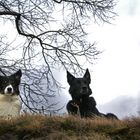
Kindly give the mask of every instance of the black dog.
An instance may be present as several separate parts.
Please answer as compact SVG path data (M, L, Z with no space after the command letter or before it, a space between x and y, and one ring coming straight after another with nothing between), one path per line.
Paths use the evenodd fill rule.
M91 81L90 77L90 73L89 73L88 69L87 69L85 74L84 74L83 78L76 78L71 74L67 71L67 80L70 86L69 91L70 95L71 93L72 100L69 101L67 105L67 109L69 114L77 115L78 114L82 117L91 117L98 116L110 118L114 119L118 119L117 116L111 113L106 114L100 113L96 107L96 102L94 98L89 96L93 93L92 92L89 86L89 85Z

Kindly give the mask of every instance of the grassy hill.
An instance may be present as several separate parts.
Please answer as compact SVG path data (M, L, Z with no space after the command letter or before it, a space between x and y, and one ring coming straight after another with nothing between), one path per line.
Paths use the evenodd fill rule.
M60 117L54 117L35 115L33 116L27 115L25 116L21 116L17 118L13 118L8 120L0 119L0 140L140 140L140 118L131 118L123 120L108 120L103 118L89 119L81 119L77 117L68 116Z

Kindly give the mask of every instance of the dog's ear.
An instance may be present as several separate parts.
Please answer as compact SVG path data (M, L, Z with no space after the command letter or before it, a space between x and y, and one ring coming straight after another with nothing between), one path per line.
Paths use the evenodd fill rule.
M90 83L91 81L90 74L88 69L87 68L84 76L85 79L86 77L87 82Z
M69 84L70 86L71 84L75 78L72 74L67 71L67 81Z
M13 76L18 80L20 80L20 79L22 75L22 73L20 69L17 71L17 72L12 75Z

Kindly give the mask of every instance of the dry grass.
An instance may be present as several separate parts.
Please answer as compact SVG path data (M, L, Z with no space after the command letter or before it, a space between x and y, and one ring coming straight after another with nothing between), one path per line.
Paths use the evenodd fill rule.
M8 120L0 119L0 140L23 140L21 139L30 140L82 140L133 140L140 140L140 118L129 118L121 121L117 120L108 120L104 118L86 119L81 119L77 117L68 116L60 117L53 117L37 115L31 116L32 115L28 115L24 116L21 116L17 118L13 118Z

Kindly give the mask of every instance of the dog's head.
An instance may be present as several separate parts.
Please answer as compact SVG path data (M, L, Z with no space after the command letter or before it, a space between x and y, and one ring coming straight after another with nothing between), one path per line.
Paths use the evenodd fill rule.
M83 77L81 78L75 78L72 74L67 71L67 80L70 86L70 87L69 91L71 95L73 100L78 100L84 97L87 97L92 94L92 92L89 86L89 85L91 81L90 77L90 73L89 73L88 69L87 69Z
M19 95L19 87L20 81L22 74L21 70L20 70L15 73L9 76L0 76L0 94L9 95Z

